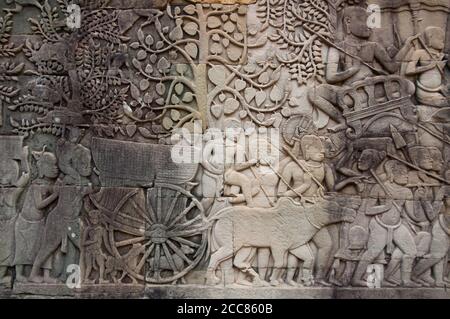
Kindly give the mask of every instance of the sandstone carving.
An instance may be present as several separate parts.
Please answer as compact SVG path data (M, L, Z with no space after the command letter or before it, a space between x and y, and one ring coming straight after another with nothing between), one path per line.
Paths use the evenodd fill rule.
M10 293L52 295L144 293L148 287L184 286L212 290L230 286L237 289L308 291L313 285L321 291L365 291L372 287L391 288L406 294L430 287L432 293L449 295L444 289L450 285L448 258L450 239L450 151L449 22L450 4L446 0L394 1L357 0L155 1L90 0L69 2L62 0L3 0L0 7L0 286Z

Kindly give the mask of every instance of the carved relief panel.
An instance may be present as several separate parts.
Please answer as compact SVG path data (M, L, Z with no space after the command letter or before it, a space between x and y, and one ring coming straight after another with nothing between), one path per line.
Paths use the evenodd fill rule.
M14 292L43 294L114 293L115 288L143 293L146 286L189 284L246 287L371 287L440 288L448 285L449 213L449 114L448 1L406 1L258 0L251 2L178 1L171 3L135 1L0 0L0 59L1 151L0 283Z

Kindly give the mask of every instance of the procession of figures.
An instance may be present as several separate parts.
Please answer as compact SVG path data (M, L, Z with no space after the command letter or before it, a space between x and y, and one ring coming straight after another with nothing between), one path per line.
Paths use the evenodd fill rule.
M186 0L181 4L111 0L0 0L0 185L0 285L10 290L16 285L39 287L65 285L75 266L79 268L80 285L103 286L186 284L250 287L445 287L450 285L450 113L450 5L448 0L258 0L249 4ZM80 26L67 22L79 13Z

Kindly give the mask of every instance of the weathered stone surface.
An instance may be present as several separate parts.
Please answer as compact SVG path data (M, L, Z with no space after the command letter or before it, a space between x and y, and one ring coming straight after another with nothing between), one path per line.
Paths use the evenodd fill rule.
M447 0L395 1L258 0L162 1L81 0L68 7L63 0L0 0L0 297L121 298L448 298L450 231L450 181L449 18L450 6Z

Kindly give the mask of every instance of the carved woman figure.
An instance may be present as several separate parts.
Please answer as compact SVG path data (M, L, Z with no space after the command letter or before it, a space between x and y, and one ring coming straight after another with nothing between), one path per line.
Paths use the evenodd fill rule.
M212 132L205 134L205 144L203 149L202 158L203 175L201 180L202 194L203 196L202 203L205 209L208 213L215 200L222 195L223 189L224 159L224 144L221 135L217 138ZM221 134L220 130L218 134Z
M0 165L0 284L7 284L11 282L11 277L7 275L8 266L9 267L13 265L14 253L14 226L17 216L16 206L19 197L23 191L25 186L28 182L30 177L28 161L28 147L23 147L22 160L26 169L19 178L19 164L14 159L3 159Z
M71 177L67 181L64 177L63 184L59 190L58 202L48 215L45 225L43 239L32 268L29 281L41 283L44 279L39 274L40 270L50 257L60 248L60 252L67 254L71 242L74 246L79 247L79 234L76 232L79 227L79 214L83 205L83 196L93 191L91 185L86 186L80 185L70 185ZM89 150L80 144L71 150L73 153L72 166L82 178L90 175L91 171L91 155ZM56 278L51 280L51 282L57 282Z
M38 177L33 180L26 193L23 206L15 225L15 238L16 242L15 251L14 264L16 268L16 280L24 283L27 279L24 273L24 266L32 266L42 240L42 236L45 224L45 216L49 207L58 197L58 191L54 191L52 186L53 180L57 177L59 172L56 157L51 152L45 152L45 148L40 152L31 152L35 159L38 172ZM46 282L49 277L51 266L51 259L43 266L44 272L44 279Z

